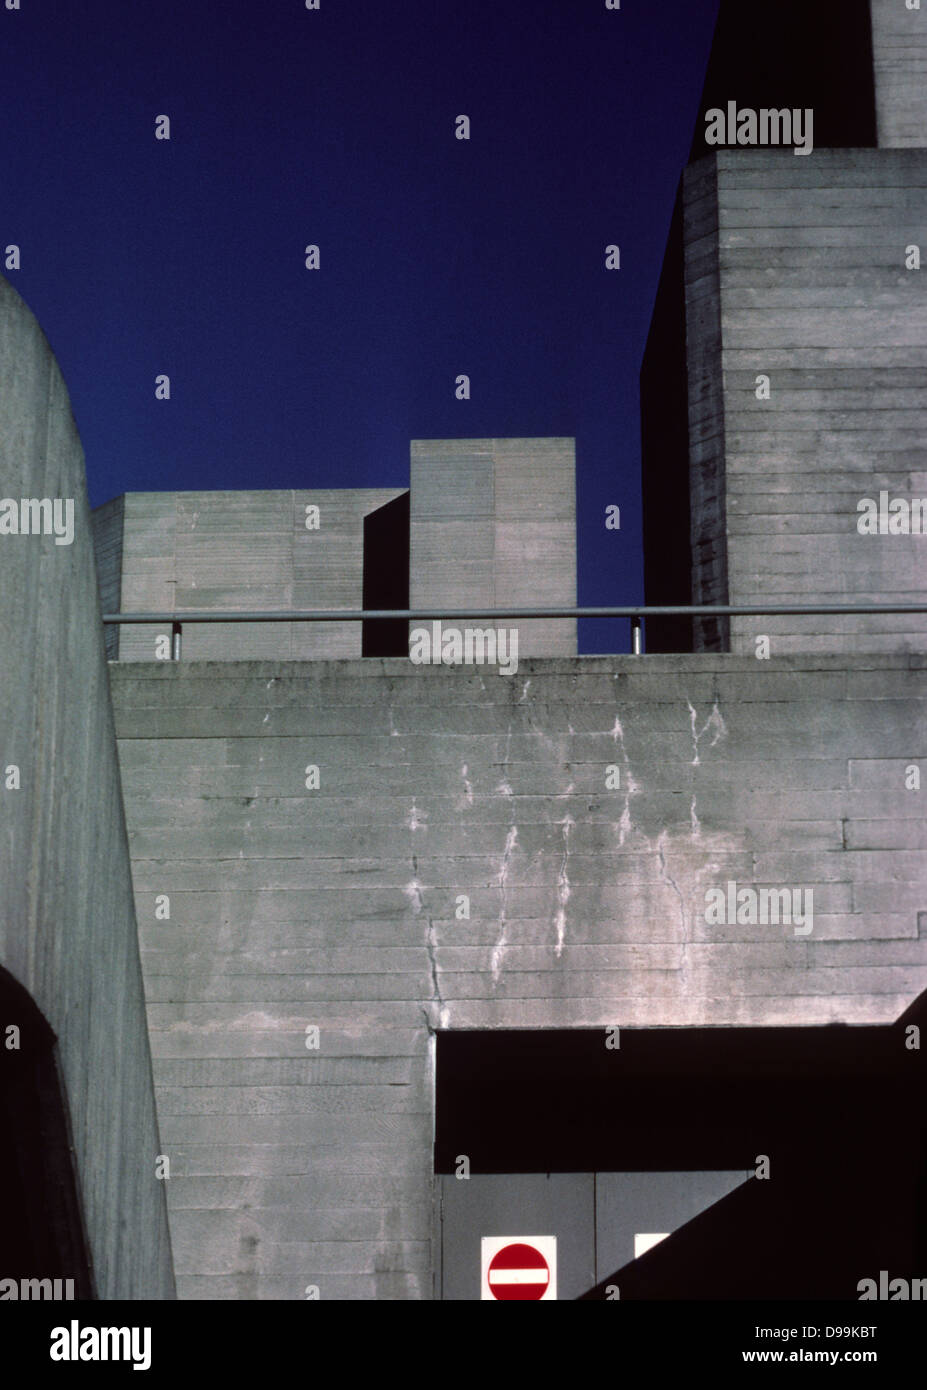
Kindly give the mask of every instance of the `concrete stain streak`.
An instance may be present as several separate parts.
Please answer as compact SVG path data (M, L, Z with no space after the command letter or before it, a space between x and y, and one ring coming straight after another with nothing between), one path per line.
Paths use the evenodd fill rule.
M512 825L508 831L499 871L497 882L501 894L500 915L500 934L492 952L490 964L494 986L497 985L501 976L501 969L507 945L506 939L507 879L510 860L517 843L518 833L516 825Z
M503 775L496 789L497 792L511 798L514 794L508 779L508 768L513 727L513 720L510 715L507 729L505 750L503 756Z
M687 697L692 737L693 749L692 768L701 766L700 751L700 742L709 731L713 734L708 748L713 748L727 733L726 725L718 708L718 700L714 701L712 711L702 728L699 731L697 711L691 701ZM701 837L702 829L697 810L697 793L693 790L690 803L690 832L693 838Z
M565 938L566 920L566 910L571 893L568 870L569 864L569 837L571 829L575 826L575 821L569 815L560 823L563 829L563 855L558 878L558 906L555 918L556 935L555 954L558 959L561 955Z
M630 810L630 798L639 793L640 789L634 778L626 748L624 730L619 716L616 714L613 728L611 734L620 756L620 786L624 793L624 805L618 825L619 847L623 846L632 826Z
M687 704L689 710L693 744L693 751L692 766L696 767L700 765L700 740L710 731L714 734L708 748L713 748L727 733L726 725L718 708L718 700L714 700L713 709L700 731L697 726L697 711L687 696Z
M280 1018L258 1011L253 1011L237 1019L230 1020L212 1019L202 1023L195 1023L185 1019L173 1021L160 1031L176 1034L206 1035L215 1033L242 1032L250 1034L268 1032L302 1033L301 1026L294 1029L293 1019Z
M405 885L402 891L409 898L413 913L416 915L420 915L423 909L423 903L421 886L416 876L409 883ZM415 870L416 859L413 857L413 866Z

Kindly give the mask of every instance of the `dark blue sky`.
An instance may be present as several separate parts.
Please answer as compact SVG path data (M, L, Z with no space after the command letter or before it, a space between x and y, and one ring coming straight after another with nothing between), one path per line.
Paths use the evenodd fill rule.
M297 0L86 0L23 0L20 12L0 8L0 85L3 101L0 245L19 244L23 269L6 273L39 318L64 371L86 454L92 505L129 490L406 485L411 437L575 435L581 604L636 602L642 597L638 374L679 173L688 154L718 0L625 0L617 13L600 0L323 0L317 12ZM585 624L582 650L625 647L626 625ZM153 378L163 371L171 377L172 400L156 401ZM311 241L321 247L321 271L305 270L303 248ZM604 531L604 508L621 506L622 531ZM604 269L605 245L621 245L621 271ZM454 399L458 372L471 376L472 400ZM171 116L172 140L155 140L155 117ZM469 143L453 137L460 112L473 123Z

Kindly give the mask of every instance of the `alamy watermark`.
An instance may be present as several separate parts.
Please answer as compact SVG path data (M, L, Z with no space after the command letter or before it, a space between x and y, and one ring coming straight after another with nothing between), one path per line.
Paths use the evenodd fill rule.
M2 498L0 502L0 536L11 535L54 535L56 545L70 545L74 538L74 498L46 498Z
M857 532L862 535L927 535L927 498L916 498L909 500L901 497L889 499L888 490L881 490L878 499L862 497L857 504Z
M75 1280L71 1278L0 1278L0 1301L33 1301L37 1300L70 1301L75 1300Z
M860 1301L927 1301L927 1278L912 1279L900 1278L889 1279L888 1271L880 1269L878 1283L871 1277L860 1280L857 1285Z
M479 664L498 665L500 675L515 675L518 668L518 628L469 628L443 627L441 621L434 621L430 629L423 627L413 629L409 636L409 658L415 664L453 665L464 664Z
M706 123L705 140L708 145L721 146L794 146L793 153L797 156L811 155L813 148L813 108L754 109L750 108L738 109L736 101L729 101L726 108L710 108L705 114Z
M794 925L795 936L810 934L813 928L813 888L770 888L738 887L736 881L728 881L725 888L718 887L707 889L705 895L705 921L707 925L758 925L777 924Z
M59 1326L51 1329L50 1359L57 1361L132 1361L134 1370L148 1370L151 1365L151 1327L110 1327L80 1326L79 1320L73 1319L68 1326Z

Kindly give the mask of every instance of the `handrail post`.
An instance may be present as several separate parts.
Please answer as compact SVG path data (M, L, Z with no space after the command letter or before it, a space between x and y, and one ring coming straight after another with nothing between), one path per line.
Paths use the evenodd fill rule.
M182 624L175 620L172 625L172 661L181 661L182 643Z
M642 652L642 620L640 614L635 614L631 620L631 653L639 656Z

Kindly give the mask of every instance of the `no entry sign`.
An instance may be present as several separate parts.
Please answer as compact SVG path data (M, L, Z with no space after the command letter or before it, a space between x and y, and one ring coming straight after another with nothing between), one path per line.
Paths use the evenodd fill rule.
M481 1300L505 1300L538 1301L546 1299L556 1300L556 1237L548 1236L482 1237L481 1248Z

